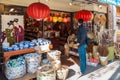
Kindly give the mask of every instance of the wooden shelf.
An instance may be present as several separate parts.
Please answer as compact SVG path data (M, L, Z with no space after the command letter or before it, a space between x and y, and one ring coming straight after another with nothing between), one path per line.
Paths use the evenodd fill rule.
M23 54L34 52L35 52L35 49L33 48L29 48L27 49L19 50L8 52L4 52L4 56L3 54L5 62L12 56Z
M33 48L29 48L27 49L19 50L8 52L4 52L4 56L3 54L4 58L4 60L6 63L8 59L12 56L23 54L32 53L30 52L34 52L37 51ZM45 51L40 51L39 54L45 53L51 50L47 50ZM52 45L51 43L50 45Z

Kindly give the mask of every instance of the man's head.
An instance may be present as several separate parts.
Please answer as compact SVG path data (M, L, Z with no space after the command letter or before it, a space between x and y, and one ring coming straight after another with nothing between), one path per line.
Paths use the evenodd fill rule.
M83 22L83 19L78 19L78 22L81 24L83 24L84 20Z
M79 18L81 19L78 19L78 25L84 24L82 23L84 22L83 19Z

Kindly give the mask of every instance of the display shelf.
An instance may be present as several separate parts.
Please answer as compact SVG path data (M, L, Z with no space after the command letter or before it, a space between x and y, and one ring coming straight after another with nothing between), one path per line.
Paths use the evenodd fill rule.
M4 56L3 54L5 62L12 56L23 54L30 53L31 52L35 52L35 49L33 48L29 48L27 49L19 50L7 52L4 52Z
M4 58L4 61L7 62L7 59L8 61L10 57L22 54L25 54L37 51L33 48L29 48L27 49L19 50L8 52L4 52L4 56L3 54ZM51 50L45 50L47 51L41 51L39 52L40 54L45 53ZM54 45L51 44L49 45L50 49L53 49L50 47Z

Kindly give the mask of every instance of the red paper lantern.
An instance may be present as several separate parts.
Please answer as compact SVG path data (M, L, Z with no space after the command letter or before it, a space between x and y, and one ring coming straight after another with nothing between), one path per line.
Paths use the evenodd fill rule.
M80 18L84 20L85 22L88 21L92 20L93 16L91 12L87 10L80 10L82 11L78 11L75 15L76 19L80 19Z
M48 15L49 17L50 11L50 10L48 6L42 3L38 2L34 3L33 3L28 6L27 11L28 16L35 19L40 20L46 18Z

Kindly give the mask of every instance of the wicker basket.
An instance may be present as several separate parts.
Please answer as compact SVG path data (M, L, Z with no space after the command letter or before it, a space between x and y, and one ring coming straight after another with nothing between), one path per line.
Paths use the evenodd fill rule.
M59 60L60 60L60 58L61 52L57 50L52 50L48 52L47 53L47 57L50 62L52 61Z
M60 60L56 60L51 62L52 67L54 70L58 70L61 66L61 61Z
M45 65L43 66L38 68L37 73L37 80L56 80L56 73L52 68L50 65Z
M68 75L69 70L67 66L62 65L60 69L57 70L57 78L61 80L66 80L66 79Z

